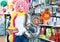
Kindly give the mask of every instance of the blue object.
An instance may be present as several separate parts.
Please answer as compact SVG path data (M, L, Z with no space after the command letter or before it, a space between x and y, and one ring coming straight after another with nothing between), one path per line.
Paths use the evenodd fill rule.
M32 28L30 28L30 31L33 33L36 31Z
M38 0L32 0L32 2L36 2Z
M15 38L15 42L29 42L29 39L24 36L16 36Z

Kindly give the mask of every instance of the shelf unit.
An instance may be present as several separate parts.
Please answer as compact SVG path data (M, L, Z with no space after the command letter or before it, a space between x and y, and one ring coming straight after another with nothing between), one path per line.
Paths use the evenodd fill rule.
M49 25L39 24L40 27L47 27L53 29L60 29L60 25ZM58 7L56 8L60 7L56 4L50 4L45 6L50 7ZM51 40L44 38L46 39L41 38L37 38L40 39L45 40L51 42L56 42ZM34 6L35 8L41 6L43 4L39 4ZM55 16L51 15L51 17L60 18L60 16ZM54 14L53 12L52 14ZM38 14L39 14L39 13L38 12ZM41 17L41 14L40 15Z

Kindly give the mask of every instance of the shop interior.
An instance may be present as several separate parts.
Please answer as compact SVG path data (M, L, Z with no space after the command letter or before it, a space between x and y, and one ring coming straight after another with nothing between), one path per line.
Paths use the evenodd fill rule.
M30 32L32 33L32 39L29 40L29 42L60 42L60 0L30 0L29 5L29 13L28 11L29 19L28 17L29 21L28 20L29 24L27 24L26 29ZM12 0L8 1L10 0L1 0L0 3L0 42L9 42L9 38L8 40L9 35L6 31L6 30L10 25L11 16L11 12L14 11L13 5L12 2ZM14 3L16 1L14 0L13 4Z

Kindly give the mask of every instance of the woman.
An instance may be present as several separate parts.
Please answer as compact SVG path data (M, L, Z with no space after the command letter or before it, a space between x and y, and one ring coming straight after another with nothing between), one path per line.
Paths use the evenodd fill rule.
M11 15L11 22L10 26L7 31L10 35L9 37L9 41L12 42L29 42L29 39L23 35L26 31L27 35L31 35L29 34L28 34L26 29L25 26L25 22L26 18L25 18L29 9L28 3L26 1L22 0L18 0L15 4L15 8L14 6L15 12L14 11Z

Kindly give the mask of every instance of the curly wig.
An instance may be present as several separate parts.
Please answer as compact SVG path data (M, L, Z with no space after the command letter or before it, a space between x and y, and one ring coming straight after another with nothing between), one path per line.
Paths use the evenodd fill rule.
M29 10L29 5L26 1L22 0L18 0L18 2L17 0L14 6L14 10L18 12L19 12L20 9L19 8L20 5L23 6L24 10L24 12L28 12Z

